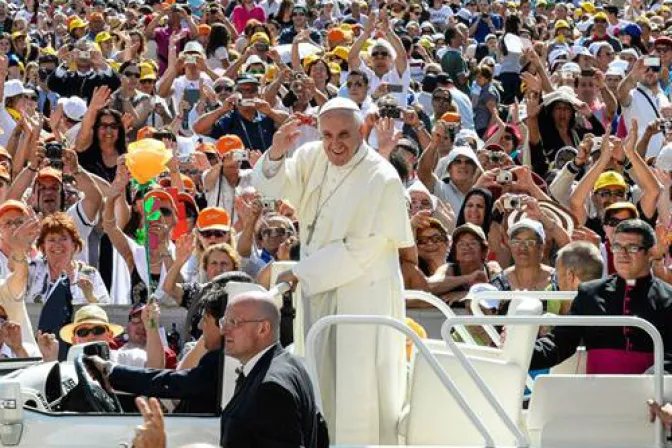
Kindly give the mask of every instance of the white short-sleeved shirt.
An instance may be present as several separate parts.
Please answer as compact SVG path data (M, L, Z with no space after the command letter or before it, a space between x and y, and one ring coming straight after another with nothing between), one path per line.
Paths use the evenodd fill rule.
M179 110L179 106L183 98L184 91L188 89L195 90L200 90L200 81L201 79L207 87L213 88L213 80L206 74L202 72L200 74L200 80L188 80L184 75L175 79L172 85L173 89L172 99L174 110Z
M233 209L235 196L239 191L252 186L252 170L248 169L241 169L239 175L239 182L237 186L233 187L227 182L223 175L219 176L213 188L205 192L205 196L209 207L220 207L226 209L230 216L234 217ZM202 175L205 177L209 171L209 170Z
M56 288L56 287L61 278L51 279L47 264L45 258L38 258L30 263L28 277L28 289L25 297L26 303L45 303ZM73 279L70 283L70 289L72 296L72 303L75 305L88 303L81 288L77 284L80 278L86 277L93 283L93 294L99 303L110 303L110 298L107 289L98 271L92 267L77 261L77 267L75 270Z
M639 124L638 135L638 139L641 139L646 130L646 124L656 120L662 109L670 106L670 101L660 88L655 94L645 86L638 84L637 88L633 89L630 93L631 101L629 105L623 107L623 116L625 121L626 129L630 132L631 123L632 119L637 119ZM656 133L650 140L646 153L646 157L656 157L664 144L664 138L663 133ZM657 107L658 115L656 115L653 106Z
M445 5L438 9L430 8L429 9L430 16L429 20L431 24L438 25L447 25L449 21L449 18L453 16L454 14L453 10L449 6Z
M367 66L364 62L360 62L360 70L367 74L369 81L369 94L372 94L378 87L381 83L396 84L402 85L402 93L391 93L397 100L400 106L404 107L408 105L407 94L410 87L411 75L409 66L407 66L403 74L400 76L395 66L381 77L377 76L372 69Z

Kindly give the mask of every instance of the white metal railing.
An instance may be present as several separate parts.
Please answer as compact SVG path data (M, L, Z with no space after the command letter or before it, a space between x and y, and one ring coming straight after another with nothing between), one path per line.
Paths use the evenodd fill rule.
M457 403L484 439L485 448L495 448L494 440L484 423L471 407L456 385L449 377L436 358L413 330L397 319L385 316L339 315L322 317L312 325L306 337L306 362L319 408L323 409L320 395L317 362L317 346L318 336L325 330L332 326L344 324L353 325L379 325L393 328L402 333L411 340L418 350L418 354L426 360L443 385L451 394Z
M442 313L445 318L455 317L456 315L450 307L442 300L438 297L428 292L417 290L404 290L404 297L407 302L411 300L419 300L427 303L435 307ZM478 345L466 328L462 326L456 326L455 329L464 343L472 345Z
M493 407L498 416L516 438L519 447L529 447L529 441L525 435L510 418L490 389L465 356L450 335L451 329L458 324L463 326L493 324L498 325L531 325L596 326L627 326L640 328L650 335L653 341L654 365L654 398L659 403L663 402L664 379L663 374L664 348L662 337L655 326L646 320L631 316L567 316L557 317L535 316L489 316L485 317L469 316L456 316L445 321L441 330L442 337L465 370ZM665 448L661 419L656 419L654 428L655 432L655 445L659 448Z
M571 301L576 297L577 291L481 291L471 295L475 298L470 302L470 307L471 313L475 316L486 316L480 306L480 301L487 300L517 301L530 298L534 298L543 301L557 300L560 301ZM501 338L499 334L492 325L487 324L482 326L486 333L497 347L501 347ZM455 328L463 328L465 327L459 326Z

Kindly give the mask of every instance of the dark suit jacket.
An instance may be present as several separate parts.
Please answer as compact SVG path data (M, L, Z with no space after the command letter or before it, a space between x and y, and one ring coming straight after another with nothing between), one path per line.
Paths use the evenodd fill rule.
M221 358L223 354L221 350L215 350L205 354L196 367L180 371L129 367L130 366L116 365L109 376L110 383L114 389L135 394L163 398L182 399L175 411L177 413L219 413L220 407L218 382L221 374Z
M558 326L547 336L537 340L531 362L531 369L545 369L560 363L574 354L578 345L583 340L587 350L596 349L624 349L626 345L625 335L622 327L580 327ZM661 334L665 347L665 358L666 370L670 368L669 364L672 359L672 286L654 277L648 276L637 280L630 294L630 315L642 318L652 323ZM576 297L572 303L569 314L577 316L623 316L626 281L615 275L603 280L597 280L581 284ZM633 351L653 352L653 343L647 333L637 328L632 328L630 339Z
M222 413L221 446L228 448L296 448L300 447L313 448L328 446L328 438L324 421L317 409L309 375L300 360L276 344L261 357L245 380L241 389L236 393Z

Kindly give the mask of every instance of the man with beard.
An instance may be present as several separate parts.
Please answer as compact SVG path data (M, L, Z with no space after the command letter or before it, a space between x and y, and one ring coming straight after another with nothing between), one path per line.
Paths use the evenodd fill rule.
M77 154L72 149L62 149L62 171L49 166L42 168L45 164L45 147L36 147L31 156L29 164L21 171L12 184L7 194L7 199L21 200L25 192L32 186L31 203L36 212L46 216L56 212L63 211L72 218L84 243L82 250L76 258L88 264L88 257L87 240L97 220L97 214L102 202L102 195L91 174L81 168L78 162ZM77 188L85 196L65 211L65 200L63 186L63 174L72 176L76 182Z

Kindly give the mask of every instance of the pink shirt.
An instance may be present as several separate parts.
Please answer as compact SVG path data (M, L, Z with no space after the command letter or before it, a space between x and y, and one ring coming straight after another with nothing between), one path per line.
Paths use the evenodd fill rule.
M238 5L233 9L232 16L232 21L238 33L243 33L245 26L250 19L255 19L261 22L261 23L265 23L266 18L264 9L260 6L254 6L250 11L243 5Z
M154 40L156 41L159 66L159 73L161 76L167 67L170 36L181 31L166 26L155 30ZM178 43L178 55L185 43L185 39L184 39ZM188 33L186 40L192 38L188 28L184 28Z

